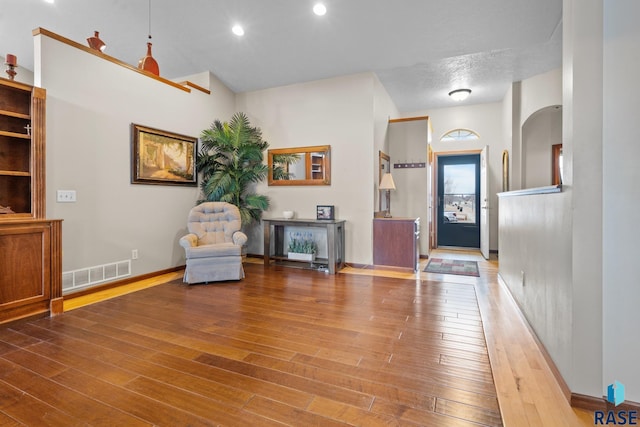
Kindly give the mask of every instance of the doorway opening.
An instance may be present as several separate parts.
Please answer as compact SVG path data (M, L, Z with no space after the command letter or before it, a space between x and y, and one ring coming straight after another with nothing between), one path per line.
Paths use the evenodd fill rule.
M436 205L437 247L455 247L480 249L481 232L481 155L477 154L457 154L437 155L437 201Z

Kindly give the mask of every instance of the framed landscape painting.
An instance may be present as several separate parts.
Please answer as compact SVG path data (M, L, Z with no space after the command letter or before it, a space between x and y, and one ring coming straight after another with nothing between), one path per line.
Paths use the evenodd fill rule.
M181 135L136 124L132 124L132 170L131 183L138 184L192 186L197 186L197 176L195 164L197 138Z

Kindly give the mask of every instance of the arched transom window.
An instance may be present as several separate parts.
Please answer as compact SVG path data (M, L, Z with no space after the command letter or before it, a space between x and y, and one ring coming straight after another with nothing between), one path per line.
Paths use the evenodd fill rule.
M454 129L444 134L441 138L441 142L464 141L475 140L479 139L478 134L471 130L465 129Z

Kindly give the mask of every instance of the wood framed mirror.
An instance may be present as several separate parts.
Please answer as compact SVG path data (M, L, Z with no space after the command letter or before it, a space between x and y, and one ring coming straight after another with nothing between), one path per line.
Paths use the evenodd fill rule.
M378 183L379 185L385 173L391 173L390 167L391 169L390 157L389 155L379 150L379 158L378 179L379 177ZM385 212L388 208L384 190L379 190L378 198L379 200L379 212Z
M552 147L552 185L558 185L562 184L563 172L563 157L562 144L553 144Z
M268 185L281 186L312 185L330 185L331 181L331 172L330 149L329 145L316 146L297 147L278 149L272 149L268 150Z

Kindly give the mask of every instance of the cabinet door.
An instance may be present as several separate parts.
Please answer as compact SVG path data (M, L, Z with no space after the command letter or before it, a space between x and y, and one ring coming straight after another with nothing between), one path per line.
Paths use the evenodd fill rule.
M414 219L374 219L374 264L378 265L395 266L416 269L416 240L415 225L416 223Z
M46 224L9 226L5 225L0 228L0 272L0 322L7 319L19 317L41 311L47 311L49 307L50 291L50 255L50 227Z

